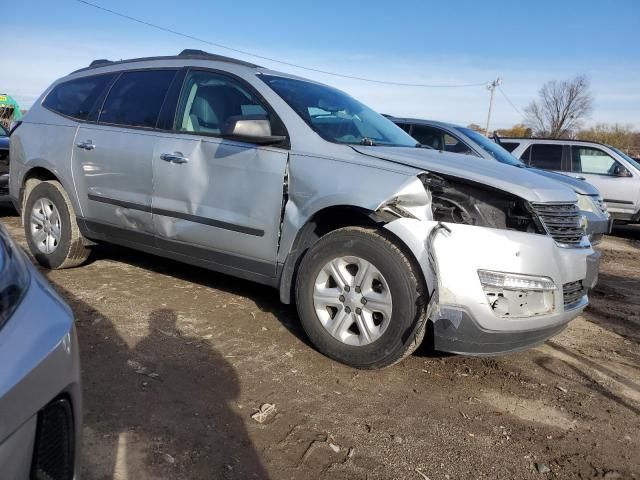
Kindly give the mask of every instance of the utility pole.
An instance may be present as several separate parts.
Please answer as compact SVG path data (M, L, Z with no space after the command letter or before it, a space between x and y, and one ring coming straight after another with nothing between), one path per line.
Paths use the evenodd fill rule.
M495 88L502 84L502 80L499 76L495 80L487 85L487 88L490 92L490 97L488 113L485 132L485 136L489 136L489 128L492 110L492 106L493 102Z

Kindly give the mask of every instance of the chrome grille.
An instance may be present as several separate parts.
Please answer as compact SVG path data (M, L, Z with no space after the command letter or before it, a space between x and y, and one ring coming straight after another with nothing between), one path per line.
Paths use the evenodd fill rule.
M564 303L565 307L569 306L581 300L585 293L582 283L582 281L575 281L563 285L563 293Z
M576 247L581 246L582 239L585 235L585 231L581 223L581 216L580 211L576 203L533 203L532 206L539 219L547 233L554 238L557 243L563 246L569 246Z

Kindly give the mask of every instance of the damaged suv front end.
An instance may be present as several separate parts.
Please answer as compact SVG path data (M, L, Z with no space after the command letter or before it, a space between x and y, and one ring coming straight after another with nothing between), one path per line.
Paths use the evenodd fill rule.
M280 250L284 265L281 286L281 299L289 301L288 272L293 271L298 253L306 250L304 238L313 237L306 245L311 246L332 228L308 236L307 225L317 223L317 214L327 208L336 226L348 226L355 220L341 207L350 206L365 212L378 228L390 233L403 250L408 249L421 269L426 287L424 323L419 322L402 337L427 338L437 350L474 355L500 354L520 350L542 342L559 332L588 305L587 292L596 282L598 261L587 236L576 193L564 185L524 169L518 169L493 161L423 148L394 124L340 91L295 77L267 74L262 78L293 111L281 105L276 106L291 133L291 150ZM344 362L349 350L339 357L333 345L322 350ZM431 323L432 327L421 334L420 329Z
M598 257L592 249L584 230L584 221L571 191L543 191L517 187L519 195L468 180L471 175L466 171L465 179L429 173L418 176L431 197L425 220L406 215L388 223L384 226L405 242L425 266L425 274L432 289L427 316L433 325L432 343L435 350L476 355L501 354L520 350L542 342L563 330L569 321L581 313L588 303L587 291L597 281Z

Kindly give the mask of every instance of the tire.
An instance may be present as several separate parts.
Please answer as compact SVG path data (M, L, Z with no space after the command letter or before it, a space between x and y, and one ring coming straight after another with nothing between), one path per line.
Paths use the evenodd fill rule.
M347 227L328 233L310 248L301 261L296 280L296 303L302 325L309 338L319 351L333 359L356 368L371 369L383 368L397 363L416 349L424 338L426 322L427 290L417 263L385 232L371 228ZM363 280L357 275L362 271ZM343 292L335 301L338 292Z
M51 269L61 269L74 267L83 263L91 252L85 245L85 241L80 232L73 207L67 194L59 182L53 181L42 181L29 190L24 205L23 221L25 234L30 251L40 264Z

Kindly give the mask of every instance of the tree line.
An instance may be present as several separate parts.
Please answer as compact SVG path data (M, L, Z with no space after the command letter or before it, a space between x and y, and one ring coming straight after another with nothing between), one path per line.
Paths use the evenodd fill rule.
M559 81L553 80L545 83L539 91L538 98L525 107L523 121L508 129L495 130L496 134L502 137L532 137L555 138L569 138L595 141L608 144L625 151L632 156L640 157L640 132L634 131L631 125L601 123L597 123L589 127L584 127L584 121L589 117L593 110L593 96L590 91L590 83L588 77L584 75L579 75L571 79ZM470 128L481 129L476 125L471 123Z

